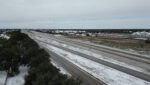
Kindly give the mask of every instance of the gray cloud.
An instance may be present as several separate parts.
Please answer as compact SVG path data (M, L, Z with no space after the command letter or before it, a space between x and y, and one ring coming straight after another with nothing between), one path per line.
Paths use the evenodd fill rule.
M73 28L73 26L77 28L104 28L127 27L146 27L146 28L150 27L148 22L146 21L150 21L150 0L0 0L0 27L37 27L42 28L46 27L51 28L51 27L68 28Z

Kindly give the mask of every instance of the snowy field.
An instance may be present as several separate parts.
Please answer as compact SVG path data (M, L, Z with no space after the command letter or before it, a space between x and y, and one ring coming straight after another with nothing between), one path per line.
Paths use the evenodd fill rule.
M82 57L83 56L79 56L63 50L53 46L43 43L41 43L41 45L50 50L66 59L80 68L92 75L98 79L102 80L104 82L109 85L150 85L150 82L145 81L141 79L135 77L122 72L109 67L103 65L87 59Z

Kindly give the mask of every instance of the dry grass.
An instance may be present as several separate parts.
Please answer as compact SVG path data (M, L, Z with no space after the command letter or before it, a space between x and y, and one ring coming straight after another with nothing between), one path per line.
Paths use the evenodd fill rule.
M77 36L68 36L69 38L73 38L82 40L86 40L97 43L110 46L119 48L124 49L132 49L138 51L146 51L143 53L148 52L150 52L150 43L146 43L143 41L135 40L127 39L119 37L120 38L114 37L107 37L109 36L105 37L107 36L92 37L89 37L85 36L87 37Z

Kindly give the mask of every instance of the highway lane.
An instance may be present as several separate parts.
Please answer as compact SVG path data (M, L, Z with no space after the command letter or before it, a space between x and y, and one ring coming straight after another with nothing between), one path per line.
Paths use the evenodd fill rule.
M77 78L78 77L82 80L84 85L107 85L105 83L100 80L97 79L88 73L84 71L70 62L67 60L63 58L55 53L54 53L43 46L39 44L42 48L43 48L49 53L51 57L55 62L61 66L66 70L73 76ZM38 43L39 43L39 41L35 41Z
M50 43L48 43L44 41L44 42L44 43L49 44L54 46L65 50L70 52L81 56L89 59L99 63L102 64L106 65L110 67L112 67L118 70L118 68L117 68L119 65L118 66L111 63L110 62L106 62L102 60L100 60L96 58L92 59L94 58L91 56L87 56L89 55L84 54L71 50L61 47L59 47ZM121 68L123 67L118 67L122 69L119 71L123 71L124 72L125 71L129 73L127 74L133 75L142 79L147 80L145 81L150 81L149 79L150 77L149 75L145 75L145 74L134 71L134 69L132 72L132 69L124 68L125 67ZM71 74L74 74L74 71L71 71ZM79 45L84 47L85 47L85 46L81 44ZM52 37L48 37L51 39L52 39ZM43 42L43 41L37 41L39 42ZM53 59L57 61L57 57L56 59ZM97 84L93 84L91 85L95 85ZM63 40L66 42L68 41ZM62 41L61 38L60 41ZM55 39L54 36L53 38ZM76 44L77 45L78 45L80 44ZM67 66L66 69L68 68ZM46 35L45 37L47 37ZM71 41L70 43L72 43ZM54 56L56 56L55 54ZM84 80L84 77L83 78Z
M45 41L37 40L40 42L42 42L56 47L67 51L72 53L83 57L91 60L96 62L110 67L118 70L126 73L131 75L142 79L148 81L150 81L150 75L142 73L143 72L139 72L135 70L130 69L126 67L121 66L116 64L113 64L113 63L102 60L88 55L75 51L71 50L70 49L59 46L49 43Z
M143 61L141 58L133 56L126 55L126 56L119 55L119 53L117 54L118 53L114 53L107 51L105 51L105 49L97 47L95 47L93 48L92 46L84 44L78 43L75 42L77 41L72 41L68 40L67 42L67 40L63 40L63 37L62 37L58 39L56 38L58 37L50 36L49 35L49 39L51 39L58 42L69 45L80 48L87 50L90 49L90 51L91 51L98 54L103 55L116 60L130 64L136 66L147 70L150 71L150 63L149 65L150 60L148 59L143 58Z
M52 36L49 38L53 39L52 38L56 40L56 39L60 41L60 40L68 42L73 43L77 45L86 47L100 51L106 52L107 53L116 55L122 57L126 57L126 58L134 60L145 63L150 64L150 57L139 55L131 53L126 52L119 50L108 48L103 46L97 45L91 43L87 43L73 40L66 38L62 37L58 37Z

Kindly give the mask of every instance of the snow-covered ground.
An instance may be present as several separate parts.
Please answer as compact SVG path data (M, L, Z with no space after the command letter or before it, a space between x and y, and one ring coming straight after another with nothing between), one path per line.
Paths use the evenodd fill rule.
M130 64L126 63L113 59L106 56L103 56L99 54L95 53L90 49L87 50L86 48L86 50L78 47L79 46L75 46L71 45L73 46L67 44L63 44L63 43L55 41L51 39L47 39L46 37L41 37L35 36L36 39L48 42L58 46L61 46L72 50L86 54L90 56L92 56L99 59L113 63L118 65L132 69L146 74L150 74L150 72L146 69L141 68L136 66L134 66Z
M29 74L27 72L28 68L25 66L20 66L19 69L20 73L18 75L11 77L8 78L7 83L6 85L23 85L25 81L24 80L25 75ZM4 85L4 84L6 77L7 74L6 71L0 71L0 85Z
M7 85L23 85L25 81L24 79L25 75L29 74L27 72L28 68L25 66L20 66L19 69L20 73L17 75L13 77L9 77L7 81Z
M148 32L135 32L131 34L132 37L137 38L150 38L150 33Z
M82 57L83 56L79 56L63 50L53 46L46 44L41 42L41 45L50 50L66 59L77 66L90 74L106 83L106 84L111 85L150 85L150 82L148 82L144 80L140 79L130 75L117 70L103 65L87 59Z
M51 63L57 68L60 70L60 73L68 75L70 78L71 76L71 74L59 65L52 59L51 58Z
M29 74L27 72L28 68L25 66L20 66L19 69L20 73L18 75L11 77L8 78L7 83L6 85L23 85L25 81L24 79L25 75ZM7 74L6 71L0 71L0 85L4 85L4 84L6 77Z
M63 35L57 34L53 35L57 37L61 36Z
M4 85L7 74L7 72L5 71L0 71L0 85Z
M20 66L19 69L20 73L17 75L13 77L9 77L7 81L7 85L23 85L25 81L24 79L25 75L29 74L27 72L28 68L25 66Z
M7 39L11 38L7 35L5 34L4 34L0 34L0 37Z

